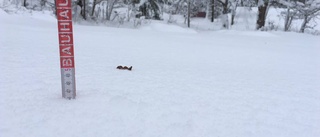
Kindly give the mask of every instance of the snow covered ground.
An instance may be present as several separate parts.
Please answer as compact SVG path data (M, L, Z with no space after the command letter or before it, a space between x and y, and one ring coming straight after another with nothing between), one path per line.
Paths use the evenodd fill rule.
M35 13L31 16L8 15L0 9L0 137L139 137L320 137L320 40L318 36L294 33L226 30L218 31L198 31L160 22L155 22L137 29L98 27L74 25L74 30L76 65L77 99L69 101L61 98L61 91L59 57L56 19L46 13ZM123 71L115 69L119 65L133 65L133 71Z

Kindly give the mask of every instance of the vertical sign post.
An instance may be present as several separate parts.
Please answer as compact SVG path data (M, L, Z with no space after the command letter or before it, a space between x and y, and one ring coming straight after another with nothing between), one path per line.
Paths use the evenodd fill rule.
M73 40L72 16L71 0L56 0L56 9L58 24L59 49L60 53L60 63L61 71L62 93L62 97L68 99L75 99L76 95L75 71L74 53Z

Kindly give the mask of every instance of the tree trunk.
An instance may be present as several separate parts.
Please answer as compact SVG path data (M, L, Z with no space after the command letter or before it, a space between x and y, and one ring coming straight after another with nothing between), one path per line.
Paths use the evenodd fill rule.
M288 7L286 16L285 20L284 31L288 31L290 27L291 23L289 20L290 20L290 8Z
M106 20L109 20L109 16L108 18L109 12L108 14L109 10L109 2L107 2L106 7L105 11L106 9L105 17L106 15Z
M224 4L223 2L223 17L224 15L223 19L224 17L223 23L223 27L227 29L229 28L228 15L228 0L226 0Z
M95 6L96 8L96 1L98 0L94 0L93 3L92 11L91 16L94 16Z
M109 0L111 1L107 1L111 3L107 3L107 10L106 17L107 15L106 20L110 20L111 16L114 6L114 5L116 2L116 0Z
M231 25L234 25L234 20L236 13L236 11L238 4L237 5L238 1L236 0L235 2L234 0L231 6L232 7L231 16Z
M57 10L56 7L57 7L56 3L57 5L56 0L54 0L54 7L55 5L54 11L55 9L54 13L57 18Z
M212 9L211 14L212 14L211 18L211 22L214 22L214 3L215 5L214 0L211 0L211 5Z
M304 20L301 26L300 31L302 33L304 33L306 27L308 22L311 20L307 18L309 17L306 15L304 15Z
M263 4L258 7L258 14L257 25L256 29L258 30L265 26L266 16L268 5L268 0L264 0L264 4Z
M235 14L232 14L231 17L231 25L234 25L234 20Z
M82 15L84 19L85 21L86 19L86 2L85 1L87 0L83 0L83 6Z
M25 7L27 7L27 0L24 0L23 5Z
M191 13L190 6L190 0L188 0L188 14L187 12L188 15L187 16L188 28L190 28L190 11Z
M129 23L130 19L130 12L131 8L130 10L130 5L128 5L127 16L127 20Z
M224 4L223 2L223 14L227 14L228 12L228 0L226 0Z
M85 0L78 0L77 2L77 6L78 4L81 8L80 14L83 18L84 19L86 20L86 7Z

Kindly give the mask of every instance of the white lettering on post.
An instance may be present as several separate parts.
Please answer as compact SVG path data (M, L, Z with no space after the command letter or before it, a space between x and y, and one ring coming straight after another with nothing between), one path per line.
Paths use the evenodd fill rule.
M68 67L72 66L72 60L70 59L63 59L62 64L63 67Z
M70 47L65 47L67 48L63 48L62 51L64 53L70 55L72 54L70 50L72 48Z
M63 27L59 29L61 29L61 31L70 31L70 27L68 26L70 26L70 22L63 22L59 24Z
M68 6L68 0L64 0L66 1L63 3L62 2L57 5L61 6Z
M68 43L72 40L71 39L70 35L62 35L60 36L68 39L62 40L61 39L61 43Z
M66 11L61 11L59 14L60 16L64 18L69 19L69 18L68 14L69 10L64 10Z

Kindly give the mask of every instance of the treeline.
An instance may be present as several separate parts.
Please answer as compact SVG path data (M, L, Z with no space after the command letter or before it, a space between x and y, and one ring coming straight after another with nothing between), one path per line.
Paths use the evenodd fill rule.
M185 21L190 27L190 18L194 16L198 16L200 13L212 22L216 21L218 17L220 22L222 22L223 27L227 29L236 22L234 20L237 11L237 7L249 7L247 8L257 7L258 9L256 24L256 30L265 30L266 19L269 7L275 7L285 9L281 14L285 18L284 27L284 31L290 31L293 20L303 20L299 32L304 33L306 28L314 28L314 25L309 25L311 20L312 20L320 16L320 0L72 0L73 16L76 21L84 20L98 22L115 21L122 25L126 21L133 21L135 26L141 24L141 19L146 19L163 20L163 14L169 14L169 18L168 22L172 21L171 15L181 15L185 17ZM13 4L20 5L28 9L37 10L50 9L55 10L55 0L6 0L2 5L2 7L7 4Z

